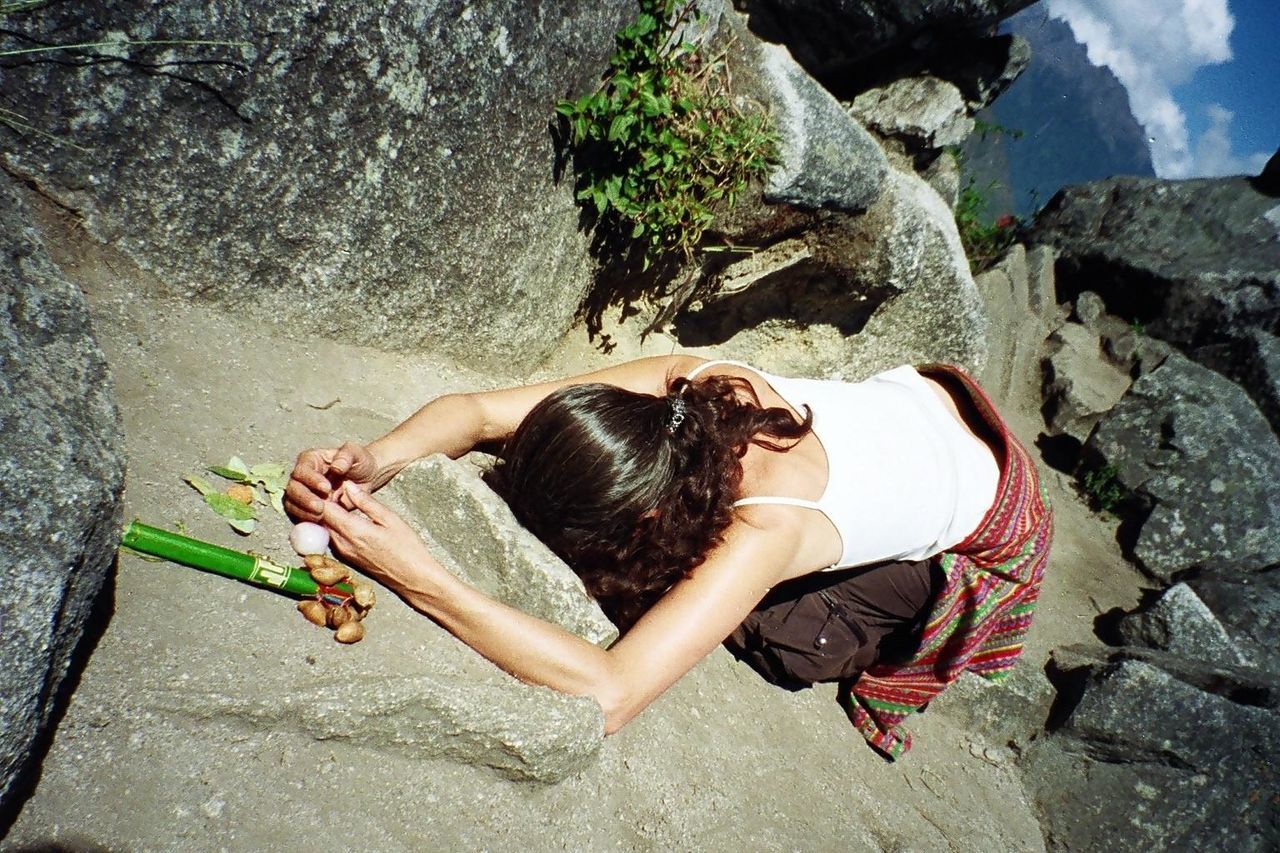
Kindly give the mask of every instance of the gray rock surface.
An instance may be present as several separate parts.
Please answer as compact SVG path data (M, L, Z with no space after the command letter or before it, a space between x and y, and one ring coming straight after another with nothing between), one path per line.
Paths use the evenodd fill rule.
M780 163L770 174L765 190L765 200L815 209L826 208L853 212L867 209L879 195L888 167L884 154L873 138L855 121L847 116L837 101L798 66L785 49L776 45L762 45L759 50L761 79L766 82L768 99L780 136Z
M748 12L752 30L766 40L784 43L804 67L821 80L838 79L840 75L884 52L910 43L918 49L933 42L953 40L959 35L977 32L1031 4L1034 0L915 0L906 3L895 0L851 0L835 3L818 0L740 0L738 6Z
M1077 296L1074 305L1075 319L1086 328L1096 332L1101 318L1106 312L1105 303L1099 295L1091 291L1084 291Z
M121 698L120 707L169 714L190 726L299 732L317 741L340 739L357 748L394 753L413 759L445 758L490 767L513 779L546 782L557 782L580 770L595 757L603 739L603 714L595 701L526 685L461 682L426 676L399 678L357 676L316 687L283 685L280 693L255 689L251 694L234 694L187 689L155 690Z
M1121 399L1131 384L1130 375L1104 356L1097 332L1079 323L1065 323L1049 336L1050 353L1043 365L1046 422L1051 434L1071 436L1083 444L1099 421Z
M228 309L271 319L292 336L329 335L392 349L424 347L445 351L462 363L493 366L546 354L570 325L594 271L569 181L555 182L554 103L595 87L619 27L636 14L630 2L573 3L551 9L511 0L465 6L396 2L375 6L278 4L264 10L253 4L184 0L154 7L125 2L98 3L91 17L62 4L42 4L5 21L39 44L180 38L231 41L235 46L108 46L7 60L0 96L29 123L69 145L32 134L17 140L5 125L4 165L79 214L90 231L151 271L171 295L214 300Z
M1033 311L1044 316L1049 315L1057 306L1056 283L1054 268L1056 257L1051 247L1040 245L1026 247L1027 264L1029 280L1028 295Z
M14 781L33 759L32 750L46 731L75 652L113 563L120 532L125 460L121 426L107 364L90 327L87 308L81 291L62 276L31 226L27 205L9 176L0 174L0 369L0 428L5 446L0 458L0 574L6 593L0 606L0 697L0 834L15 791Z
M958 88L949 82L926 75L918 77L899 79L859 94L849 105L848 112L862 124L884 135L904 140L910 150L933 150L960 145L973 130L974 122L967 112L967 105Z
M1179 583L1166 590L1159 600L1146 610L1126 616L1117 626L1121 638L1127 644L1158 649L1193 659L1246 665L1251 662L1238 648L1214 614L1187 584Z
M965 673L942 694L928 709L959 721L964 729L992 745L1024 747L1043 733L1045 724L1057 694L1041 668L1023 661L1003 682L995 683L972 673Z
M505 503L479 477L476 470L439 454L420 461L402 471L380 495L422 534L441 547L455 570L474 586L512 606L556 624L596 644L607 645L619 636L617 630L587 593L578 577L538 539L521 527Z
M1280 226L1269 218L1278 201L1258 192L1247 178L1221 178L1174 181L1143 178L1116 178L1065 188L1039 214L1030 235L1033 242L1053 245L1058 253L1057 274L1060 295L1072 296L1085 288L1100 293L1112 314L1141 321L1150 335L1186 349L1226 340L1250 327L1274 330L1280 322Z
M1052 328L1060 322L1053 301L1030 289L1047 287L1051 295L1053 287L1051 266L1046 280L1033 280L1028 267L1028 254L1022 244L1014 244L994 266L976 277L975 282L989 317L1005 318L1005 322L990 325L988 333L989 355L985 369L979 376L983 386L997 401L1019 396L1029 382L1035 383L1035 397L1039 399L1039 377L1047 339Z
M1201 347L1192 354L1195 360L1220 372L1242 385L1267 419L1274 431L1280 434L1280 338L1261 329L1248 329L1231 343Z
M674 333L683 346L723 346L722 352L780 374L855 379L904 363L950 361L978 373L987 360L989 324L986 308L972 278L951 211L944 200L916 174L890 169L879 199L862 215L823 212L794 223L788 239L804 242L810 256L771 275L754 277L749 287L696 302L676 318ZM736 241L759 245L760 241L750 237ZM760 215L768 223L771 215L767 210Z
M1194 688L1150 664L1131 660L1093 668L1081 700L1060 730L1034 743L1021 759L1044 819L1047 845L1050 849L1101 849L1127 851L1186 849L1204 850L1265 851L1280 845L1280 808L1277 751L1280 740L1280 712L1235 702Z
M1145 570L1165 581L1190 568L1224 562L1253 568L1280 561L1280 443L1244 390L1217 373L1174 352L1154 371L1137 379L1126 395L1101 421L1086 446L1085 453L1117 467L1117 481L1152 507L1139 532L1133 552Z
M1188 584L1222 623L1234 642L1258 667L1280 674L1280 644L1276 641L1280 633L1280 570L1273 566L1259 572L1249 572L1228 566L1211 566L1202 573L1188 580Z

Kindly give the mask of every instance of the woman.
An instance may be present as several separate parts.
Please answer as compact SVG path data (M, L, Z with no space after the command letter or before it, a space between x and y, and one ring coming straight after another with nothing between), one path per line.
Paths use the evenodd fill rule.
M776 681L854 680L845 708L867 741L891 758L910 746L898 723L969 668L996 677L1013 665L1035 601L1047 556L1050 519L1030 460L973 382L956 368L897 368L858 384L781 378L736 363L674 356L640 360L569 379L510 389L440 397L368 447L352 444L300 453L285 497L291 515L327 525L336 552L521 680L596 699L604 710L606 733L617 731L723 640ZM438 451L456 458L482 443L504 444L492 481L520 520L572 566L625 634L607 651L494 600L447 573L403 520L370 495L412 461Z

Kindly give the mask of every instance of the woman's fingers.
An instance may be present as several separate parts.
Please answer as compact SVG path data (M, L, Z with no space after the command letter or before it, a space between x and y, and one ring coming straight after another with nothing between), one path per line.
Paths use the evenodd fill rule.
M325 501L301 483L292 479L286 486L283 503L288 514L292 517L308 521L317 521L320 517Z
M354 508L359 510L374 522L385 526L388 522L398 519L394 512L372 496L361 486L351 481L346 481L343 485L341 496L347 500Z

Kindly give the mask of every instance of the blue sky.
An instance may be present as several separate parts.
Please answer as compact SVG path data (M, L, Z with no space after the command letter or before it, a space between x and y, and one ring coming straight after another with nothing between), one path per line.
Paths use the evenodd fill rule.
M1255 174L1280 145L1280 0L1043 0L1050 14L1067 21L1095 64L1108 65L1128 90L1134 114L1148 131L1156 173L1173 178L1245 173Z

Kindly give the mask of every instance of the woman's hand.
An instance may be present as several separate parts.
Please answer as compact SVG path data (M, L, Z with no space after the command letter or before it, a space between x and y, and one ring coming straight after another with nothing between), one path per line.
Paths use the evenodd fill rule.
M365 488L349 480L342 484L334 500L323 501L320 521L330 530L332 547L339 556L398 593L410 590L424 591L432 588L434 580L448 573L431 554L422 540L398 514L371 496Z
M284 506L289 515L295 519L316 522L320 521L326 502L335 498L344 482L351 482L373 488L383 484L378 481L380 468L372 453L362 445L348 442L337 448L312 448L299 453L285 491Z

